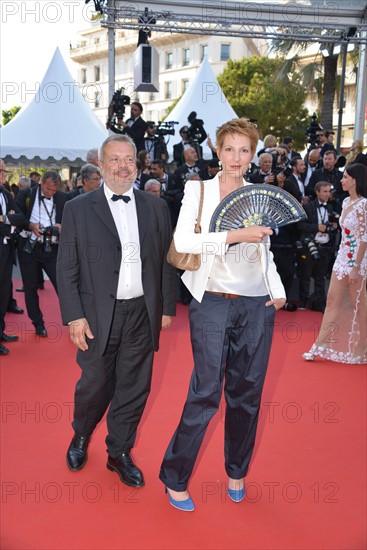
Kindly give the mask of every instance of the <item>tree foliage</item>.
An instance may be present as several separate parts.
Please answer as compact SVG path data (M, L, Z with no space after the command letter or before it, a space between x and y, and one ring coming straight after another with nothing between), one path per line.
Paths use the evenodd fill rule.
M245 116L251 119L256 119L263 136L270 133L276 136L279 140L286 135L291 135L294 141L295 148L303 149L306 140L305 131L309 121L309 112L303 107L306 94L305 89L301 82L300 76L296 73L289 75L289 81L287 87L275 77L282 64L282 60L277 58L273 59L266 57L254 56L248 59L244 58L239 61L230 60L222 74L217 79L230 104L239 116Z
M2 123L4 127L10 120L12 120L21 108L20 106L15 106L7 110L2 110Z

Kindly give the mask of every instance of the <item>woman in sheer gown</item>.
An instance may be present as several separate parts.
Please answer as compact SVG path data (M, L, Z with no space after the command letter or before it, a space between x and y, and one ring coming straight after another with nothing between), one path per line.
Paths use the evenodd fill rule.
M318 337L308 352L303 354L304 359L311 361L317 356L337 362L352 364L361 364L367 363L367 304L366 293L367 259L367 169L364 165L358 163L348 166L345 170L342 181L343 190L348 191L349 195L344 201L340 221L342 235L340 247L334 265L328 294L326 307Z

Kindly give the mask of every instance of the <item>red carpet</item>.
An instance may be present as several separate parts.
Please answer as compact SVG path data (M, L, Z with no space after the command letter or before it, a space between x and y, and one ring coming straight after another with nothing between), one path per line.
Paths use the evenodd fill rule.
M158 475L162 456L180 416L192 367L186 308L180 305L172 327L162 335L160 352L156 356L152 390L133 455L145 474L146 486L138 491L124 486L115 474L105 468L105 423L101 423L94 434L86 467L78 473L69 472L65 463L65 453L72 435L73 390L80 371L75 362L75 349L68 340L67 329L62 328L56 296L47 282L45 290L40 292L49 338L37 338L26 315L7 315L7 333L18 333L22 341L7 345L12 352L0 362L2 410L1 423L1 549L66 550L83 549L260 549L345 550L366 548L366 366L348 366L324 361L304 362L300 357L313 340L321 314L306 312L279 312L266 385L264 391L255 457L247 479L247 497L241 504L233 504L226 495L226 477L223 465L223 406L210 426L189 488L197 508L193 514L185 514L170 507ZM23 295L17 294L18 305L24 306Z

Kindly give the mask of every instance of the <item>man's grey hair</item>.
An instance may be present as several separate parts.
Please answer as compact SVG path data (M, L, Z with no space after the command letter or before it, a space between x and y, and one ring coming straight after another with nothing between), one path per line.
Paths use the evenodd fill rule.
M157 179L151 178L145 183L144 187L144 191L148 191L155 185L159 185L160 189L161 188L161 184Z
M82 167L80 171L80 176L83 183L84 179L89 180L93 175L94 174L98 174L98 176L101 176L101 172L99 168L95 165L90 163L85 163Z
M92 148L87 152L86 159L87 163L91 163L93 164L95 163L91 161L97 161L98 163L98 148Z
M269 158L272 159L272 155L269 153L268 153L265 152L261 154L258 159L259 163L267 157L271 157Z
M25 176L21 176L19 179L18 184L19 189L23 189L31 186L31 181L30 177Z
M41 179L41 183L47 182L45 181L47 180L51 180L52 185L60 185L61 183L61 177L59 173L57 171L53 170L47 170L43 175Z
M133 149L134 153L134 157L136 157L137 153L137 151L136 146L134 142L130 137L126 135L116 134L112 134L103 142L99 150L99 158L100 162L103 162L104 158L104 153L106 145L111 142L115 141L129 144Z

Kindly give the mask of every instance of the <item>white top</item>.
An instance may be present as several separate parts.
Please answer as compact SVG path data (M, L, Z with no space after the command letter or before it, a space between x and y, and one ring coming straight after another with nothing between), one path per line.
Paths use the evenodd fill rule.
M226 243L227 231L217 233L209 232L209 224L214 211L220 202L220 172L211 180L204 181L204 201L201 222L202 233L198 234L193 233L198 212L200 195L200 181L188 181L185 186L185 192L174 236L175 245L178 252L190 252L196 254L201 254L201 266L199 270L194 272L186 271L181 278L195 299L200 302L205 292L211 284L213 266L215 262L218 269L218 261L225 262L229 247ZM266 291L272 298L285 298L285 292L273 260L273 256L270 250L270 239L266 237L261 244L252 245L260 261L251 265L251 269L257 268L258 276L263 278ZM242 262L241 281L248 280L246 268L247 262ZM252 185L245 181L244 181L244 185ZM260 295L264 295L263 291Z
M132 188L123 194L130 197L130 202L126 203L122 200L112 201L113 192L104 184L104 191L120 239L122 256L119 273L118 285L116 299L128 299L143 296L142 275L142 269L140 253L140 245L137 214L134 194Z

